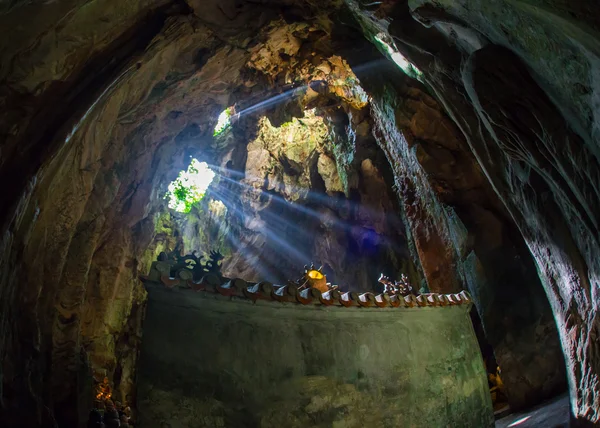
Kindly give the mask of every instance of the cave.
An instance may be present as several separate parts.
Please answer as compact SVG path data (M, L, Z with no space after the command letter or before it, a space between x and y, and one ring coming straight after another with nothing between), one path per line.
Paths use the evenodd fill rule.
M105 417L106 426L273 427L589 426L600 426L599 261L600 240L599 47L600 12L592 0L470 0L296 1L205 0L53 1L0 0L0 106L0 177L5 184L0 201L0 427L103 427L95 418ZM542 419L548 402L561 402L560 419Z

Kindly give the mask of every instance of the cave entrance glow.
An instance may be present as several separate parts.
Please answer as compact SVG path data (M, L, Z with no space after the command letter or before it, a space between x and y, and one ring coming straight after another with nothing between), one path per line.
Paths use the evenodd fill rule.
M165 197L168 201L168 207L178 212L185 213L189 213L193 205L202 200L209 186L213 181L215 174L208 166L207 162L201 162L193 158L187 170L181 171L176 179L168 185L168 191Z
M231 124L231 118L234 112L233 107L228 107L222 112L220 114L218 118L217 123L214 129L213 136L217 136L227 129Z
M415 66L404 57L397 49L392 41L387 41L388 37L384 33L380 33L375 37L376 41L380 43L394 63L400 67L407 75L418 80L422 80L423 73Z

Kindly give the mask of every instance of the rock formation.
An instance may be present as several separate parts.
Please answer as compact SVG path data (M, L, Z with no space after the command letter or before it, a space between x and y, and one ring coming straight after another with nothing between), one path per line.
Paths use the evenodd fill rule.
M204 242L223 244L224 270L250 277L263 265L278 279L311 259L325 263L331 282L367 284L380 273L379 265L367 272L368 260L380 259L395 272L408 271L412 284L439 293L471 292L486 336L502 369L505 390L512 408L528 407L562 390L568 382L574 422L596 426L600 424L599 276L600 170L598 163L598 81L600 13L592 0L573 2L558 0L471 0L309 1L117 0L41 2L0 0L0 135L0 178L4 186L0 203L0 418L8 426L78 426L93 406L93 378L109 377L113 395L125 405L135 405L135 374L146 294L138 279L160 252L182 246L191 251ZM163 196L170 183L193 155L224 171L222 180L196 209L194 219L168 212ZM282 129L305 120L318 122L317 138L297 132L284 145ZM239 117L226 133L212 136L220 112L232 105ZM268 234L268 230L311 258L295 261L290 249L280 263L272 262L282 249ZM282 218L312 233L291 236L271 219ZM241 200L239 206L209 207L224 194ZM302 216L285 211L291 202L304 209Z

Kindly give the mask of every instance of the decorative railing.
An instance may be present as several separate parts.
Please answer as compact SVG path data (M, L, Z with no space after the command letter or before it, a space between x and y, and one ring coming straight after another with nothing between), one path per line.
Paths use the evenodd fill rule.
M456 294L445 294L429 293L418 295L409 294L405 296L398 294L359 292L351 291L345 292L338 289L333 289L324 292L316 288L303 288L294 282L286 285L275 285L269 282L249 283L242 279L227 279L213 273L207 273L197 282L186 272L181 269L176 277L171 276L173 269L172 263L159 261L153 263L150 274L139 277L144 283L158 283L168 288L184 288L198 292L213 293L233 298L248 299L254 301L262 300L276 302L283 302L310 305L349 307L396 308L441 307L466 304L473 302L466 290Z

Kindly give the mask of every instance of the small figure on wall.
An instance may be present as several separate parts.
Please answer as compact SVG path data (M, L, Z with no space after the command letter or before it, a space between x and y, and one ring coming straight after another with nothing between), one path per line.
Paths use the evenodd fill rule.
M494 373L488 373L488 383L490 388L490 392L494 409L494 410L498 410L507 405L508 401L505 391L504 384L501 378L501 370L498 365ZM487 360L483 363L487 365Z
M105 401L110 399L112 395L112 389L111 389L108 377L105 376L102 381L96 386L96 400L101 401Z
M157 262L161 262L170 278L180 278L185 280L192 279L199 282L206 274L214 274L222 283L223 277L221 270L222 268L222 261L225 257L218 251L210 251L208 260L203 264L204 256L200 255L195 251L182 257L179 253L179 249L169 252L161 252L157 258Z
M399 281L391 281L388 276L381 275L378 281L385 286L383 291L385 294L407 296L412 294L416 296L420 294L415 291L414 287L410 283L406 275L402 274Z

